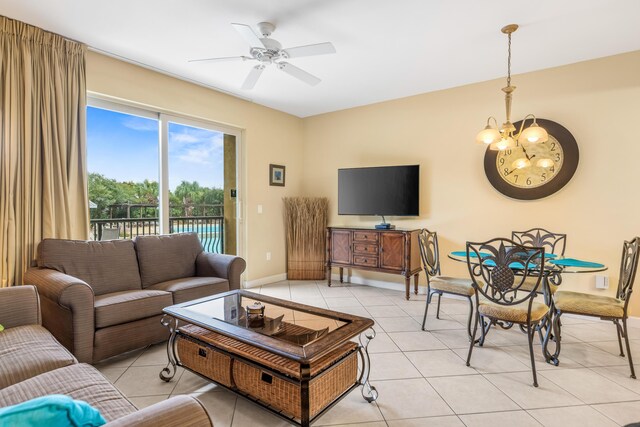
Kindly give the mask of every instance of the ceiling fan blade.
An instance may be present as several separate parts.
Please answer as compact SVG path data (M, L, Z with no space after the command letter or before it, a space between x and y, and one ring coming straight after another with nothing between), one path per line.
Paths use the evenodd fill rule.
M240 34L249 44L253 48L259 48L264 49L266 48L258 36L253 30L250 26L243 24L235 23L230 24L237 30Z
M330 54L336 53L336 50L332 43L328 42L323 43L301 46L284 49L284 53L285 52L289 58Z
M321 80L315 76L293 65L286 62L281 62L278 64L278 68L288 74L310 85L314 86L321 82Z
M198 59L188 60L188 62L197 62L212 61L216 61L220 62L225 61L241 61L252 60L254 59L249 57L243 56L237 56L233 57L222 57L208 58Z
M262 63L253 67L248 75L245 80L241 88L245 90L250 90L254 88L257 82L265 67Z

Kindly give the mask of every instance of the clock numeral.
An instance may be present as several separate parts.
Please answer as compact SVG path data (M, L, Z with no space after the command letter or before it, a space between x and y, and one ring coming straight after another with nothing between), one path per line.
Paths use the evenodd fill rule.
M508 149L504 151L505 155L506 156L510 156L512 154L512 150L510 149Z
M553 166L549 168L550 172L554 173L555 171L555 166Z
M501 166L504 165L505 160L504 158L500 158L499 162Z
M556 143L554 142L551 143L551 147L550 151L556 151Z
M528 179L527 177L526 183L527 185L531 185L532 183L530 176Z
M546 178L546 173L542 173L541 176L542 182L546 181L547 177Z
M508 168L504 168L504 176L505 176L509 175L509 171Z
M556 161L560 161L560 157L561 157L559 153L556 153L555 158Z
M515 180L516 184L518 180L518 175L514 175Z

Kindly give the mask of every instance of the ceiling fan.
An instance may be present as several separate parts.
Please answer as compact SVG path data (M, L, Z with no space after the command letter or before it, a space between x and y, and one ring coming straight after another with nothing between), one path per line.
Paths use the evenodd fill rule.
M287 62L286 59L336 53L334 46L329 42L295 47L284 49L278 41L269 37L275 30L275 25L268 22L261 22L256 25L263 37L258 36L250 26L243 24L235 23L231 24L250 45L249 56L242 56L196 59L188 62L219 61L258 61L258 65L254 66L243 83L242 89L248 90L253 89L266 66L274 63L278 69L312 86L317 85L321 80L317 77Z

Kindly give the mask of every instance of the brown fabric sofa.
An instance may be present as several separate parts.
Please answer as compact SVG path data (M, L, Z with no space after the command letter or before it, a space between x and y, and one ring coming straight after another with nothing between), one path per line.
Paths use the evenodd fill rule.
M196 233L182 233L162 236L139 236L135 240L81 241L54 239L43 239L38 248L38 267L27 270L24 283L37 286L41 300L43 325L81 362L94 363L117 354L168 339L168 330L160 324L163 307L241 287L239 278L247 265L241 257L204 252Z
M37 291L32 285L0 289L0 322L6 329L0 333L0 408L51 394L63 394L88 403L99 410L107 422L107 427L128 426L144 427L213 426L205 409L197 399L187 396L178 396L139 410L108 381L98 370L87 364L79 364L72 354L55 340L51 334L40 325L40 307Z

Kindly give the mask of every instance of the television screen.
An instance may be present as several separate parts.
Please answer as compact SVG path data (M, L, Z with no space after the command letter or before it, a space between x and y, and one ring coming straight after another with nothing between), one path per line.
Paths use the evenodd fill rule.
M338 169L338 215L379 215L402 216L419 216L419 165L376 167Z

